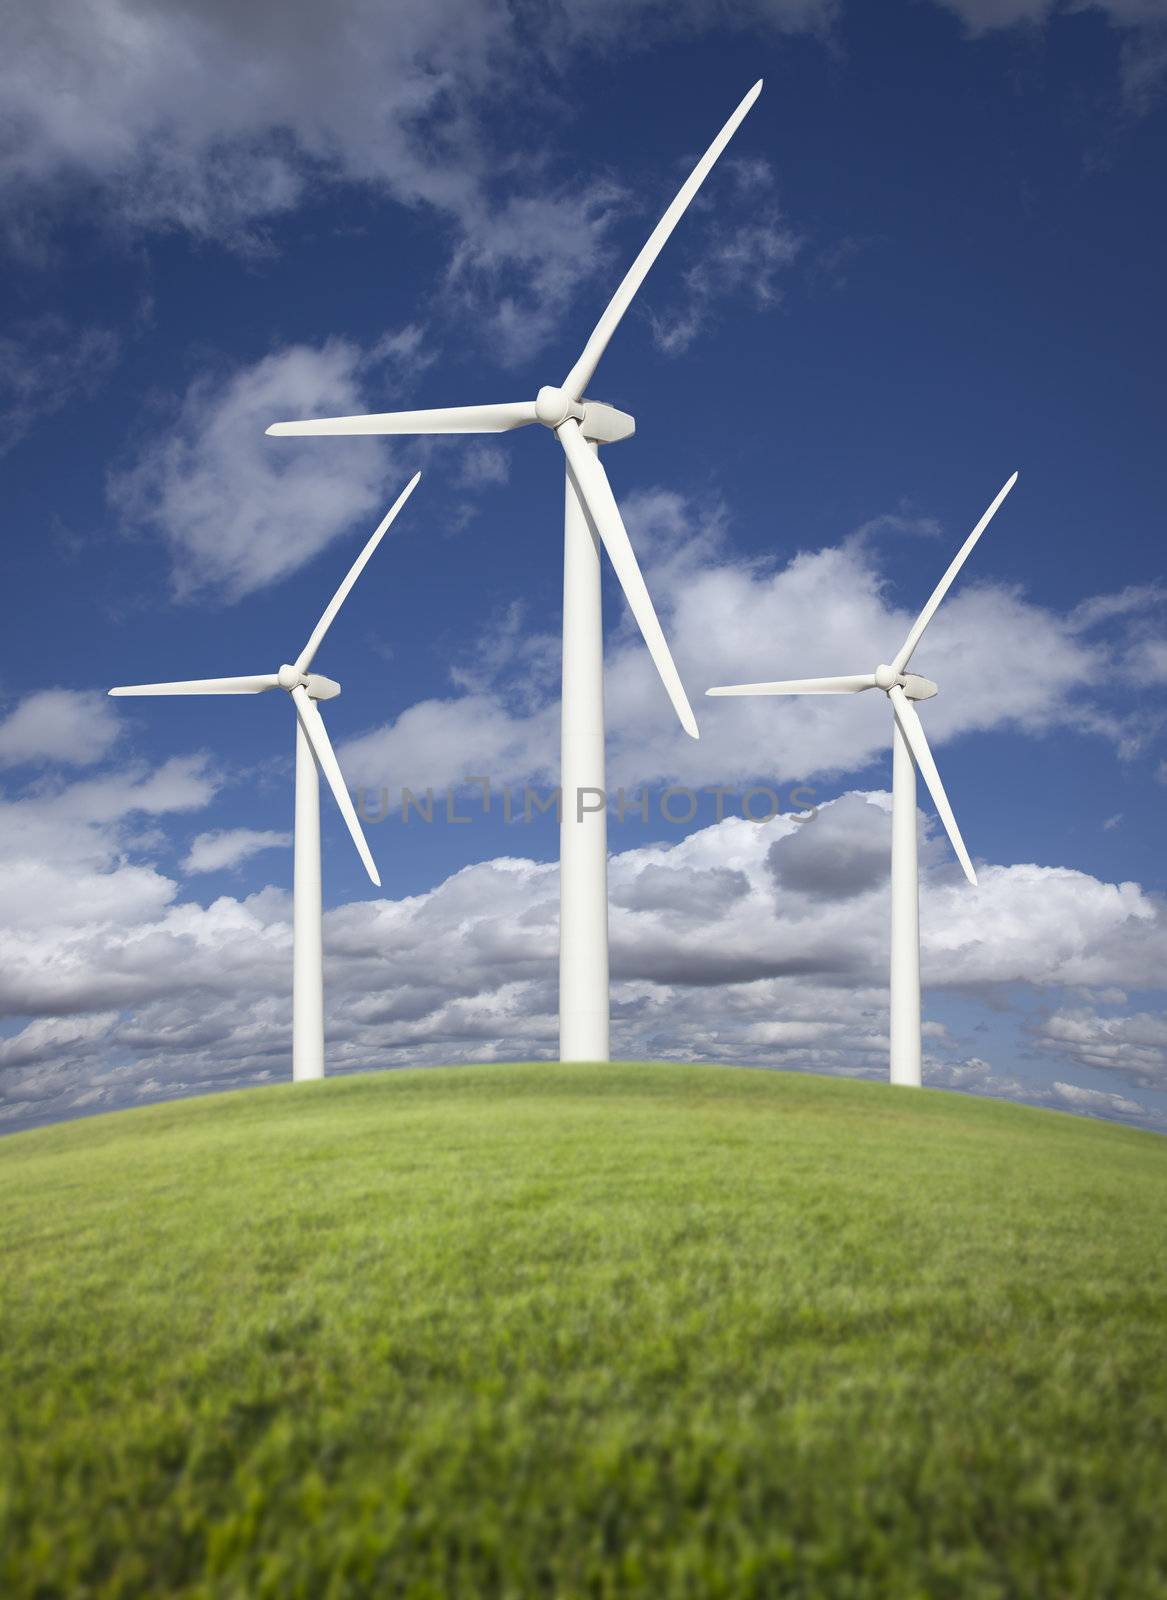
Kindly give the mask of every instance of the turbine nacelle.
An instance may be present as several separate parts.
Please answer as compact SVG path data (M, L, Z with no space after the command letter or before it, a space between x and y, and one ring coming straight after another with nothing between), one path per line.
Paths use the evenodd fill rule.
M894 687L901 687L909 700L925 700L938 694L938 686L932 681L917 674L897 672L895 668L887 664L881 664L874 670L874 686L888 692Z
M584 416L580 426L585 439L602 444L618 442L635 434L636 423L634 417L612 406L596 401L584 400Z
M285 663L280 667L276 676L278 686L290 693L298 687L303 687L314 701L333 699L341 693L341 687L339 683L321 674L301 671L295 666Z
M341 694L341 684L323 675L309 672L306 676L305 686L310 697L316 701L333 699ZM934 685L931 692L935 692Z
M631 436L635 430L635 420L632 416L604 403L585 399L575 400L561 387L546 385L539 390L534 403L535 420L555 432L569 419L578 422L585 438L595 443L612 443Z

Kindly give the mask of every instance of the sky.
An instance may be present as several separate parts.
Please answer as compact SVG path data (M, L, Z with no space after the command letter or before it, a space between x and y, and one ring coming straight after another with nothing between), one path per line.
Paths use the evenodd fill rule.
M610 573L605 576L613 1054L886 1077L890 723L885 697L707 701L710 684L869 670L893 654L953 553L1011 472L1021 474L912 660L941 690L921 714L981 882L967 886L921 786L924 1083L1167 1129L1167 901L1161 827L1167 790L1163 399L1167 0L591 0L256 1L6 0L0 6L0 465L5 491L3 679L0 691L0 1129L289 1076L293 713L285 697L109 701L111 684L273 670L295 656L355 554L415 469L422 483L357 584L314 665L344 686L324 713L383 875L373 890L327 793L323 800L328 1069L555 1057L558 830L536 805L557 783L563 467L542 428L486 439L268 439L279 418L516 399L563 379L613 288L695 160L757 77L765 90L669 243L604 357L589 392L636 415L636 437L605 449L606 465L702 730L696 743L682 733ZM434 790L433 821L401 801Z

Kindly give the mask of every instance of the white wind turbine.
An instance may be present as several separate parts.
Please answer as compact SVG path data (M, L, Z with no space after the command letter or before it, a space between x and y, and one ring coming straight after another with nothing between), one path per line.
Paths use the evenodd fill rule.
M560 925L560 1059L607 1061L609 1040L606 813L592 806L605 792L604 711L599 541L603 544L665 688L686 733L698 738L697 724L653 606L597 448L630 436L636 427L633 417L584 396L599 360L644 279L676 225L761 91L761 80L746 95L691 173L627 272L561 386L542 386L534 400L277 423L266 430L273 435L399 435L503 432L539 422L555 434L566 456L561 728Z
M706 692L712 696L732 696L854 693L874 688L884 689L892 705L893 720L890 1006L890 1082L918 1087L921 1083L921 1026L917 835L917 769L921 772L968 881L975 886L977 879L913 703L933 696L939 691L933 681L904 671L934 614L972 550L1017 480L1016 471L1000 490L942 577L891 664L880 664L873 673L715 687Z
M324 1077L322 908L319 773L322 769L371 881L379 887L380 879L316 702L334 698L342 692L339 683L307 669L353 585L421 478L420 472L412 478L366 544L329 603L294 663L282 665L275 673L115 687L108 692L113 696L221 695L253 694L279 687L290 693L296 716L293 909L293 1080L300 1081Z

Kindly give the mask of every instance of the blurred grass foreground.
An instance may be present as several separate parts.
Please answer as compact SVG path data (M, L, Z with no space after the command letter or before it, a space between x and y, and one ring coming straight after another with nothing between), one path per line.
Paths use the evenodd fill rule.
M556 1597L886 1597L890 1600L1100 1600L1167 1595L1167 1140L1141 1131L959 1095L743 1069L662 1065L558 1066L535 1064L397 1072L169 1103L0 1140L3 1281L0 1311L0 1591L8 1600L101 1597Z

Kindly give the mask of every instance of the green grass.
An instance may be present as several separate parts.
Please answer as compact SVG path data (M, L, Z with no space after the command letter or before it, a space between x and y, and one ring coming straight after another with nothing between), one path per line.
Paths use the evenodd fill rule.
M161 1595L321 1600L351 1597L803 1597L1012 1600L1167 1596L1166 1139L1128 1129L959 1096L735 1069L627 1065L465 1068L399 1073L186 1101L24 1134L0 1142L0 1591L7 1600Z

